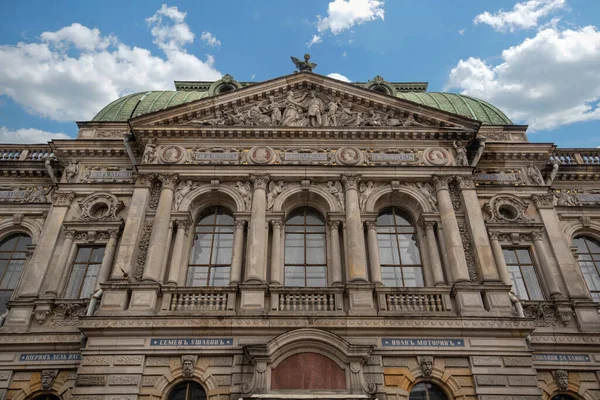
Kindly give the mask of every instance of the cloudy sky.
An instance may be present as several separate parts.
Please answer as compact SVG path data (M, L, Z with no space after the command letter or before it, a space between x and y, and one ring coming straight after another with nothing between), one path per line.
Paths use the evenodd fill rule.
M516 123L529 125L530 141L557 143L561 147L600 147L600 1L594 0L417 0L277 0L171 1L64 1L3 0L0 15L0 142L41 142L76 135L75 121L89 120L106 104L125 94L152 89L173 89L173 80L215 80L227 72L240 81L262 81L293 72L290 56L300 57L308 51L318 66L314 72L352 81L367 81L379 74L389 81L429 81L429 91L448 91L468 94L486 100L502 109Z

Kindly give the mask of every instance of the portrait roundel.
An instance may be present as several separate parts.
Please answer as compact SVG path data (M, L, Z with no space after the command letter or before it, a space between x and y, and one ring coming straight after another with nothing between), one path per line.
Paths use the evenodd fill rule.
M183 147L173 145L169 145L162 148L160 154L160 160L164 163L178 163L183 161L186 152Z
M250 149L248 153L248 161L253 164L269 164L275 162L276 157L275 152L272 148L265 146L257 146Z
M343 147L338 149L336 153L336 159L337 163L347 165L355 165L362 164L363 160L363 156L361 151L354 147Z
M441 166L449 164L450 160L448 152L444 149L440 148L429 148L424 151L423 157L426 164L436 166Z

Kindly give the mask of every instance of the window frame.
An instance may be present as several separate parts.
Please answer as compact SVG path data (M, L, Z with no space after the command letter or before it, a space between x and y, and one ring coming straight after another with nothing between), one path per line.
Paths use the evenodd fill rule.
M531 265L533 269L541 294L542 299L531 299L529 286L525 280L522 268L520 263L517 265L525 286L526 292L528 299L520 298L515 290L512 292L522 301L545 301L548 297L545 285L545 281L543 280L538 268L539 262L533 246L517 246L502 246L502 255L506 265L508 274L511 278L513 288L517 288L513 280L512 282L512 275L510 271L510 266L515 265L509 263L505 256L504 251L514 251L518 261L520 260L516 254L516 250L524 250L528 252L531 264L522 264L525 266Z
M185 385L186 391L184 400L188 400L190 385L196 385L203 390L204 394L204 400L208 400L208 395L206 389L203 385L198 382L194 380L185 380L177 383L170 389L167 396L166 395L166 400L172 400L173 396L172 398L174 392L181 387Z
M399 207L395 206L388 206L379 211L376 218L377 248L380 263L380 267L382 278L382 283L384 287L395 288L419 288L426 287L425 276L425 269L424 260L421 248L419 227L415 223L410 213ZM403 264L400 249L401 249L399 236L408 233L413 235L415 246L417 250L420 264ZM384 235L395 238L398 254L399 264L387 264L382 261L382 257L380 243L380 238ZM384 274L384 268L392 268L400 271L400 275L402 286L390 286L385 283ZM404 268L414 268L420 271L420 275L421 285L411 286L406 285ZM399 232L398 228L404 226L396 224L396 216L398 216L406 221L412 229L412 232ZM381 225L379 221L380 217L388 212L393 221L393 225ZM394 227L394 232L380 232L380 228L390 228ZM391 247L389 251L393 251Z
M193 227L187 261L187 268L185 278L185 285L188 287L202 287L206 288L215 287L227 287L231 281L231 269L234 252L234 240L236 232L236 222L234 214L226 207L219 205L215 205L204 209L199 215ZM228 264L222 264L212 263L213 254L215 242L215 236L218 234L223 234L223 232L217 232L216 228L220 226L225 227L231 227L231 256ZM211 240L209 258L208 256L209 264L193 264L193 252L196 241L195 237L198 233L211 234ZM207 267L207 272L205 284L201 285L193 285L190 274L195 267ZM212 278L216 269L225 269L228 268L229 272L227 276L227 284L223 285L211 285L211 278ZM218 211L221 210L223 215L227 215L233 219L231 225L221 224L217 223ZM209 215L213 215L213 220L212 224L201 224L199 223ZM212 227L211 232L197 232L199 226L206 227Z
M575 253L577 265L587 287L591 297L594 302L600 303L600 288L592 290L584 274L580 264L579 255L587 255L591 257L591 260L581 260L584 261L592 261L597 274L600 276L600 252L596 253L592 252L589 246L585 241L593 242L600 247L600 239L594 235L583 233L578 235L573 238L573 242L578 239L583 239L588 253L579 253L579 247L573 243L573 245L577 250ZM594 294L597 294L597 301L594 295ZM597 262L594 256L598 257Z
M323 288L328 287L330 279L329 274L329 231L326 221L322 213L316 208L309 206L302 206L293 209L285 218L285 222L282 226L282 233L283 237L282 244L283 278L283 286L289 288ZM288 263L286 259L287 245L287 234L302 235L303 239L303 263ZM307 252L309 248L307 245L307 235L324 235L323 258L323 264L307 263ZM303 270L304 285L288 285L286 281L286 271L288 267L301 267ZM307 270L311 268L324 268L325 272L324 277L325 280L322 286L309 286L307 283ZM303 220L303 224L289 224L290 219L302 214ZM323 224L307 224L307 219L308 215L312 215L318 219ZM303 227L302 232L288 232L289 226L299 227ZM312 232L306 229L308 227L323 227L322 231L316 231Z
M411 388L408 394L408 400L410 400L412 394L414 389L419 385L424 385L425 387L425 396L426 400L431 400L430 397L429 388L426 386L429 385L433 386L436 388L443 394L445 398L444 400L448 400L454 397L450 396L446 390L440 385L435 382L430 381L426 380L422 380L417 382L416 382ZM433 399L436 400L438 399Z
M98 283L98 278L99 280L102 265L105 255L107 243L87 243L83 242L81 243L74 243L71 250L68 273L65 275L66 279L64 281L62 291L64 299L78 300L91 298L94 294L94 290L92 290L89 297L82 297L81 292L84 286L86 276L88 272L90 264L94 265L98 265L98 271L94 285L95 288ZM105 248L99 263L92 263L86 262L86 270L79 286L78 297L68 297L68 292L70 285L72 275L76 264L84 264L77 261L77 256L81 248L92 248L89 258L93 253L93 249L98 248Z
M7 307L6 306L8 302L12 300L14 294L18 289L24 273L30 251L28 247L33 244L33 237L28 233L20 231L7 233L0 241L0 243L7 241L14 237L18 237L17 241L10 253L10 257L3 260L8 260L5 270L2 273L0 277L0 285L2 284L7 273L10 262L13 258L12 255L15 253L24 253L25 257L22 259L23 261L20 273L15 285L13 289L0 289L0 292L10 292L8 299L4 304L0 304L0 310L6 311ZM30 243L24 246L26 247L24 251L15 251L18 244L22 237L30 238ZM14 258L16 260L22 260L19 258ZM1 253L9 253L4 251Z

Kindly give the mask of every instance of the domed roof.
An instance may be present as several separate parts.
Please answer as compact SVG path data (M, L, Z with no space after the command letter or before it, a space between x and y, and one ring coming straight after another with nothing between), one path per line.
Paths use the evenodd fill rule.
M102 109L92 120L96 122L124 122L131 118L165 109L171 107L201 99L210 95L208 91L185 91L151 91L132 94L125 96L114 101ZM488 125L507 125L512 123L508 117L500 110L487 102L465 95L450 93L428 92L397 92L396 96L413 102L477 120Z

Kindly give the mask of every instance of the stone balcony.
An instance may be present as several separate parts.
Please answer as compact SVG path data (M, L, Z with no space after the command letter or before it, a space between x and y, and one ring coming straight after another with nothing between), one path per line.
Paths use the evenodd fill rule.
M0 147L0 161L44 161L45 157L52 156L52 150L50 146L41 144L35 145L24 145L5 144Z
M427 287L421 288L392 288L378 287L376 290L379 314L382 315L411 315L416 314L441 316L444 315L453 315L452 301L450 296L451 288L431 288Z
M600 149L557 149L550 158L550 162L557 161L564 165L600 165Z

